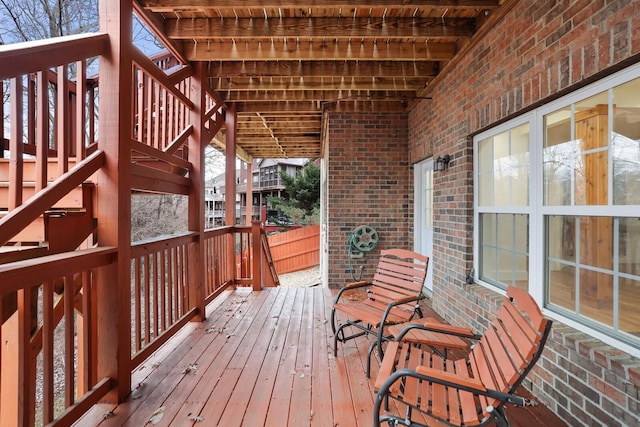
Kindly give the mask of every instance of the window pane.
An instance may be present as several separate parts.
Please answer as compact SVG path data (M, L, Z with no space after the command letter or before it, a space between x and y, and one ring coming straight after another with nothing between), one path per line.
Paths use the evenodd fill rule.
M613 219L609 217L580 217L580 263L588 266L611 270L613 262Z
M599 323L610 327L613 326L613 277L609 274L594 271L585 269L580 269L580 314L593 320Z
M529 125L528 123L483 140L478 143L479 159L479 205L484 206L528 206L529 202Z
M619 316L620 330L640 338L640 315L638 314L640 310L640 280L625 279L621 278L619 283L618 314Z
M429 228L433 228L433 169L425 170L424 181L424 196L423 194L424 202L424 227Z
M575 205L608 205L608 161L606 152L600 151L594 153L586 154L579 157L575 170Z
M496 236L496 214L483 214L480 216L481 226L481 240L483 244L488 245L496 245L495 235Z
M524 215L516 215L514 219L515 232L514 247L515 251L528 252L529 248L528 249L529 235L528 216Z
M619 264L618 268L621 273L631 274L640 276L640 218L619 218L619 243L618 254Z
M544 193L545 205L550 206L566 206L571 204L573 166L573 162L575 157L575 147L571 141L545 148L543 152L544 164Z
M548 256L553 259L562 260L569 262L575 262L575 244L576 240L575 229L575 218L571 216L550 216L547 220L547 246Z
M481 262L481 266L480 279L493 283L497 283L497 258L496 249L493 247L484 246L482 250Z
M484 214L480 216L481 224L481 252L481 266L480 277L484 280L495 284L504 286L515 285L528 290L528 266L529 256L528 239L529 219L528 215L500 214Z
M493 174L484 174L479 176L479 183L478 187L479 195L479 206L493 206Z
M636 190L640 185L640 78L613 89L613 99L614 109L612 142L613 170L613 194L614 204L621 205L640 205L640 192Z
M488 138L483 140L479 141L478 146L478 153L479 163L478 161L479 172L481 173L493 170L493 165L492 138Z
M575 292L576 276L575 267L554 262L549 262L548 267L549 302L574 312L576 307L575 300Z
M516 163L520 165L514 172L513 176L511 178L511 206L529 206L529 178L528 155L520 155L518 156L514 156Z
M568 142L572 140L571 129L571 107L566 107L555 112L549 114L544 117L545 135L544 147L551 147L559 144Z

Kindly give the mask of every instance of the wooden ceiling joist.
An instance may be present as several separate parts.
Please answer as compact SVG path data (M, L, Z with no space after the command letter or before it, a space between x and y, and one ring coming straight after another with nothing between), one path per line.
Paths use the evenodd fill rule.
M261 18L225 19L213 18L168 20L164 28L168 37L172 39L201 40L215 39L219 40L268 39L326 39L330 40L360 38L383 41L388 39L409 38L428 38L471 37L473 34L475 22L468 18L381 18L353 18L349 17L331 18L312 18L290 18L268 19Z
M447 61L452 59L456 51L455 43L400 42L396 41L387 42L381 41L376 43L369 41L303 41L297 42L293 39L286 42L282 40L221 43L217 42L187 41L183 42L183 50L187 59L191 61L236 61L240 60L259 61L305 60L360 61L375 60L386 61Z
M256 77L298 77L302 76L325 77L369 77L373 76L380 77L433 77L437 75L438 66L432 61L306 61L251 61L244 60L240 61L209 61L207 73L214 78Z
M134 0L136 11L180 61L204 61L207 84L221 105L234 106L237 114L237 151L243 159L275 157L320 157L322 145L323 114L333 112L378 112L407 111L425 92L429 85L456 62L456 55L470 46L517 0L290 0L285 2L257 0L228 1L194 0ZM225 128L215 138L216 144L224 144Z
M447 8L474 8L489 9L496 8L502 3L498 0L413 0L406 1L400 0L382 0L373 2L366 0L289 0L284 2L255 0L242 0L242 5L232 1L219 2L213 3L209 0L141 0L143 7L154 12L173 12L182 10L193 11L213 10L258 9L277 9L281 8L306 10L314 8L332 9L336 8L348 10L354 8L405 8L412 9L420 7Z

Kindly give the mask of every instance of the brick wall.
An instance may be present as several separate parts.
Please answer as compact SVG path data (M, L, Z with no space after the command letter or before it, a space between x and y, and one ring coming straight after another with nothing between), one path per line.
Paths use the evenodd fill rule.
M327 137L328 141L328 189L327 193L328 219L328 282L330 286L340 286L352 281L347 253L348 247L347 243L350 232L359 225L367 225L374 228L380 236L379 244L373 252L364 254L363 259L353 259L354 268L359 269L360 265L365 265L363 279L370 280L375 270L380 249L396 247L411 249L413 244L412 236L413 198L412 169L408 161L407 113L333 113L328 115Z
M473 188L471 135L576 89L622 67L640 61L640 1L546 1L520 2L476 45L456 64L455 69L430 85L431 100L422 101L409 115L410 164L430 156L453 155L450 170L435 174L435 223L433 267L434 277L434 308L448 320L482 331L501 300L494 292L478 285L466 286L464 279L472 264ZM547 349L526 384L538 399L545 403L570 425L640 425L640 360L613 348L579 331L555 321Z

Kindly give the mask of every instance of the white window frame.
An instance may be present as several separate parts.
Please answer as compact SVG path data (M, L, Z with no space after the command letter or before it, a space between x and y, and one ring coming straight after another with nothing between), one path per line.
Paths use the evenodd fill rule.
M529 292L541 307L546 316L585 333L635 357L640 357L640 349L592 327L562 315L545 307L545 235L544 220L545 216L555 214L581 216L633 217L637 218L640 206L636 205L578 206L543 206L543 154L544 116L560 109L581 101L635 79L640 79L640 64L636 64L571 93L502 124L474 136L473 141L474 157L473 161L474 191L474 210L473 249L474 278L477 283L503 295L505 291L501 287L479 280L480 264L480 215L484 213L525 214L529 215ZM487 207L479 206L478 151L478 142L529 122L530 131L529 156L529 206L493 206Z

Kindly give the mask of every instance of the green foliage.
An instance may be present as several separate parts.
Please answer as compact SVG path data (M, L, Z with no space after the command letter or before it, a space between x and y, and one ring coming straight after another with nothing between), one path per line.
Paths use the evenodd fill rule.
M319 222L320 202L320 168L310 160L295 178L281 170L281 178L285 186L285 191L288 197L267 197L273 207L283 213L295 223L302 225L316 224Z

